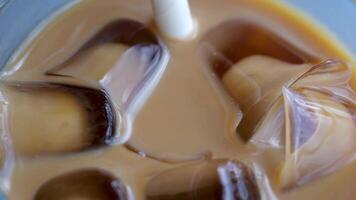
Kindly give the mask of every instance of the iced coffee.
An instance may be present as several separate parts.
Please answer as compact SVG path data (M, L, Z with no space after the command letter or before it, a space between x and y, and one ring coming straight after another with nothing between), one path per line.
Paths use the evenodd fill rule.
M239 199L243 200L356 199L356 192L353 183L356 177L356 61L341 44L322 27L282 2L255 0L189 0L193 17L198 27L194 36L184 41L171 38L160 31L155 22L150 1L134 0L88 0L74 2L66 9L59 10L50 19L34 30L38 34L32 34L11 58L1 71L0 97L1 125L0 158L0 188L9 200L29 199L40 200L87 199L104 200L118 200L133 199L164 200Z

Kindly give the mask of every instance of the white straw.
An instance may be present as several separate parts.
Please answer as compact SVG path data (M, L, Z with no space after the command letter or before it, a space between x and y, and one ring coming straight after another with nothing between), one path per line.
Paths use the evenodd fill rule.
M187 39L193 36L195 27L190 10L188 0L151 0L154 14L155 16L156 23L161 31L166 35L173 38L182 40Z

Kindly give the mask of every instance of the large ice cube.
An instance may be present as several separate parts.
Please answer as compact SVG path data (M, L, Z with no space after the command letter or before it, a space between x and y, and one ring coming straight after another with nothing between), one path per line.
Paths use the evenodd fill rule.
M286 155L284 167L281 174L281 183L282 187L287 188L304 184L332 172L354 160L356 156L356 97L354 92L348 85L351 75L350 70L343 63L336 61L327 61L316 66L303 76L293 85L289 88L284 88L284 97L286 117Z
M304 184L334 171L352 161L356 156L356 98L355 93L349 85L351 74L350 68L341 62L333 60L328 60L315 65L309 64L295 65L264 56L251 56L242 60L227 70L222 77L223 84L235 103L241 108L243 115L241 120L237 127L237 132L245 140L255 143L257 147L272 148L285 148L286 153L280 179L281 187L286 188Z
M169 57L168 52L164 45L152 31L148 27L141 23L132 20L120 19L112 22L108 24L101 29L69 58L64 62L57 66L50 68L46 73L47 75L58 76L71 76L78 79L93 81L99 81L103 88L108 91L118 113L120 117L119 129L120 135L118 142L123 143L129 139L132 127L131 126L136 114L157 84L165 69ZM99 64L96 59L101 59Z
M283 101L281 101L282 91L282 86L287 86L291 83L310 67L307 63L312 63L316 62L320 59L321 55L316 54L303 46L303 42L298 42L287 39L286 35L281 34L255 21L246 21L243 19L229 20L208 31L204 36L199 45L199 51L201 58L208 66L215 76L223 83L223 87L229 94L234 99L234 103L239 106L243 114L242 119L237 115L235 121L240 124L237 127L238 134L245 142L250 141L258 143L261 145L279 147L283 145L280 136L283 130L283 125L279 122L283 120ZM269 137L269 141L265 140Z
M10 100L10 126L17 153L24 155L38 155L80 151L100 146L127 142L130 135L132 123L137 112L151 93L164 71L168 60L168 53L162 42L143 24L132 20L120 19L109 23L100 29L91 37L58 64L54 66L41 65L33 67L20 62L17 70L5 77L3 85ZM29 54L35 53L30 50Z

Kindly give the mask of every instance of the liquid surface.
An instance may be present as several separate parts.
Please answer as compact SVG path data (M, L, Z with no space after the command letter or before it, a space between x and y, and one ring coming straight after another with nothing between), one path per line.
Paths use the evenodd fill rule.
M26 48L11 60L3 71L2 90L8 103L8 117L13 149L17 155L12 177L5 177L11 184L8 194L9 199L51 199L55 193L67 198L89 198L85 191L92 187L90 198L95 199L115 198L120 199L216 199L225 193L225 198L258 199L352 199L356 196L354 182L356 175L355 151L356 147L355 102L353 71L345 63L352 62L343 49L323 35L322 31L294 17L277 4L267 1L200 0L191 1L192 12L199 23L199 33L193 40L184 42L175 41L160 35L153 25L153 20L149 1L88 0L82 2L63 13L41 31ZM81 185L80 180L90 184L94 178L101 181L80 187L78 194L70 188L57 191L52 189L65 185ZM11 163L10 149L4 145L0 147L1 163ZM243 195L244 187L249 195ZM310 86L318 86L316 91Z

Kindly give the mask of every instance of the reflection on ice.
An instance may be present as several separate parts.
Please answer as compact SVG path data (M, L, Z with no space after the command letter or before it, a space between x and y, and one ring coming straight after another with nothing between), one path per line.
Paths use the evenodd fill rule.
M137 101L137 96L141 89L150 85L149 81L153 81L157 82L157 77L163 70L156 70L156 68L159 68L159 48L153 45L151 46L143 46L139 45L130 48L125 51L120 58L113 68L108 71L100 82L105 89L110 93L112 99L115 103L115 105L126 110L127 111L129 109L130 105ZM141 102L144 99L140 99Z
M158 82L164 70L165 64L167 58L161 56L160 48L155 45L149 45L145 46L141 45L137 45L126 50L121 56L117 63L108 71L100 82L103 87L110 95L112 101L120 113L124 113L126 118L122 120L132 120L136 114L148 97ZM127 122L124 131L128 133L131 131L131 122ZM121 142L128 140L130 134L125 134Z

